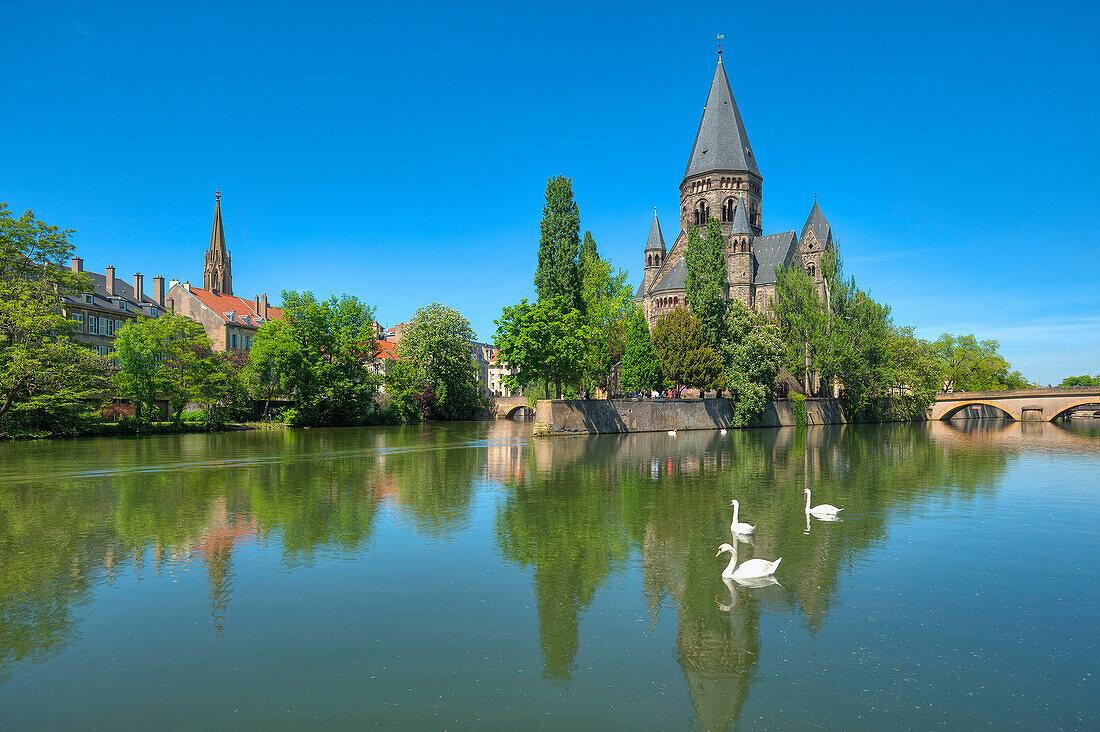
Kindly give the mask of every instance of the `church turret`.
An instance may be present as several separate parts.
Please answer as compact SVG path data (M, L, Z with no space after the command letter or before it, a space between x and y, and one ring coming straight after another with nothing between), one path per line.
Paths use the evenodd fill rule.
M217 291L227 295L232 295L232 281L230 256L226 247L220 208L220 189L216 193L215 211L209 248L205 254L204 271L204 289Z
M726 253L727 282L729 299L739 299L751 309L753 305L754 277L753 250L752 244L754 233L749 221L745 199L741 198L736 202L731 224Z
M681 229L685 231L696 226L704 228L708 218L713 217L727 224L731 223L739 197L747 202L746 217L754 235L759 236L762 232L761 198L762 180L719 52L718 62L681 186Z
M654 282L657 274L665 260L666 248L658 218L656 207L645 249L645 266L642 292L647 294Z
M824 216L816 200L816 195L814 204L803 228L799 240L799 247L802 261L809 276L819 286L819 290L823 292L824 284L824 277L822 269L822 261L824 253L833 247L833 242L830 225Z

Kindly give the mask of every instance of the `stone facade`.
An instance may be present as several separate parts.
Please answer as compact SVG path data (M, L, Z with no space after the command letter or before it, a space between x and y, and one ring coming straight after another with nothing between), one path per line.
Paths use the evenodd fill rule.
M824 252L834 246L830 226L815 202L800 235L793 231L764 236L762 213L762 177L759 171L720 56L680 190L679 231L671 248L666 248L656 210L646 245L644 275L635 297L651 324L674 308L688 305L686 294L686 269L683 257L691 229L698 228L703 235L709 219L719 220L726 245L726 299L739 299L758 312L766 312L774 292L777 270L786 267L802 267L824 292L821 260Z
M84 271L82 258L74 257L71 265L73 272L84 273L92 280L92 290L74 297L63 297L62 306L65 316L73 321L74 339L105 356L109 356L114 350L114 340L125 323L142 318L158 317L166 311L165 301L164 278L159 276L153 278L153 296L149 297L144 291L144 276L139 273L135 274L132 285L115 276L115 267L107 266L104 274Z

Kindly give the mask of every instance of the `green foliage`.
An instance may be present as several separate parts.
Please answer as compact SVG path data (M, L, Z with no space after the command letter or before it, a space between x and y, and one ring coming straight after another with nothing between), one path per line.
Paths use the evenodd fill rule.
M684 254L685 266L687 271L685 284L686 296L692 312L700 322L706 342L714 349L719 349L723 340L724 315L726 310L725 291L726 282L725 243L718 220L710 217L707 223L706 237L702 239L697 228L691 229Z
M563 387L579 383L584 373L586 346L592 339L581 311L571 306L571 301L558 297L530 304L525 298L517 306L505 307L501 318L494 323L498 326L493 340L498 350L498 361L518 371L507 378L511 388L518 388L528 384L541 382L548 394L550 383L554 385L557 397L562 398Z
M12 217L6 204L0 203L0 434L40 433L73 434L89 418L95 395L103 392L107 383L108 362L71 340L72 324L63 313L58 301L61 296L77 296L92 289L90 279L85 275L72 272L67 263L75 249L68 239L71 233L36 220L32 212L27 211L17 219Z
M1085 375L1065 378L1059 385L1061 387L1077 387L1100 386L1100 375L1095 376L1091 376Z
M991 339L980 341L972 334L959 336L945 333L933 343L942 370L944 391L982 391L1029 388L1031 384L1017 371L1010 371L1010 364L999 352L999 342Z
M396 422L417 422L431 418L437 400L430 381L425 373L413 363L409 361L399 361L391 366L385 377L386 399L383 406L386 415Z
M749 426L761 416L772 394L775 381L783 362L784 346L777 327L761 315L752 311L740 300L734 300L729 303L723 328L727 335L723 348L725 371L725 384L735 400L735 425L740 426Z
M283 320L263 323L255 337L248 367L248 381L255 389L259 384L268 395L276 393L297 403L293 423L304 426L364 424L369 420L379 379L368 367L375 355L374 309L353 296L332 297L319 303L310 292L284 291L283 296Z
M471 418L477 411L485 406L477 379L477 366L472 357L470 344L476 336L467 320L456 310L435 303L418 310L406 329L398 346L399 363L406 362L408 366L395 370L394 388L407 400L400 409L407 414L415 408L427 411L432 418L450 420ZM430 398L423 390L423 385L429 386Z
M613 274L610 262L600 258L590 232L586 232L585 240L580 257L582 278L581 285L581 300L587 337L584 355L584 387L590 391L593 386L607 390L607 381L613 366L623 358L627 324L631 314L635 308L633 292L627 283L627 273L621 270Z
M805 395L797 393L791 394L792 410L794 414L796 426L805 427L808 423L808 419L806 407L806 399Z
M722 362L720 356L707 344L700 321L686 308L680 307L673 310L659 319L654 326L651 336L653 347L665 376L677 386L677 394L685 387L695 387L702 391L721 389Z
M627 339L622 361L622 384L624 389L646 393L663 390L664 378L659 361L653 346L647 321L641 308L634 307L627 328Z
M548 180L545 196L546 201L540 226L540 236L537 268L534 281L539 301L561 298L574 307L579 305L577 263L580 221L579 210L574 200L570 180L560 175Z

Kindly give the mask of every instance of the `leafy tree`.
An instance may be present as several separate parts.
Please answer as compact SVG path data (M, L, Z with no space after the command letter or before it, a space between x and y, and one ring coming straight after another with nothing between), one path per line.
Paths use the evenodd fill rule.
M786 364L791 373L801 381L804 393L811 394L811 381L815 366L833 366L829 355L821 352L827 349L826 339L828 312L812 280L798 267L784 267L777 272L775 295L772 302L772 310L779 324L780 334L786 353Z
M426 374L410 361L396 361L385 374L385 387L393 419L400 422L417 422L430 418L436 405L437 399L431 383Z
M539 301L560 297L573 306L580 305L577 300L578 286L577 264L580 218L571 187L571 180L560 175L548 180L545 197L546 201L540 226L540 237L537 268L534 281Z
M88 413L92 398L104 390L107 382L107 362L71 339L73 324L64 315L58 303L61 296L76 296L92 289L90 279L85 275L72 272L67 263L76 248L67 240L72 232L38 221L29 210L17 219L12 217L6 204L0 203L0 435L5 429L62 431L71 432L82 417Z
M437 303L418 309L398 345L398 358L412 364L423 379L430 385L434 398L430 408L432 417L439 419L469 419L483 404L476 376L477 368L471 354L471 343L476 336L468 321L457 311Z
M367 367L375 353L374 309L352 295L334 296L321 303L309 292L283 291L283 320L263 323L256 335L249 368L253 380L268 368L268 379L280 385L281 395L298 403L289 422L302 425L344 425L361 424L368 420L379 379Z
M610 262L599 257L590 233L586 233L585 243L580 256L582 274L581 291L582 310L588 336L585 351L584 380L586 388L598 387L606 391L608 378L614 364L622 360L626 337L626 325L631 313L635 308L633 292L627 282L627 273L621 270L613 273Z
M1086 375L1065 378L1059 385L1061 387L1077 387L1100 386L1100 374L1094 377Z
M723 319L726 308L725 293L726 279L725 258L724 254L725 246L719 221L711 217L707 222L706 237L701 239L698 228L691 229L684 255L685 265L687 272L685 285L687 301L702 327L705 339L712 348L718 349L723 339Z
M578 252L577 265L578 280L582 285L589 276L592 266L600 260L597 250L597 247L591 232L586 230Z
M1017 371L1010 371L1010 364L999 352L999 342L991 339L980 341L972 334L959 336L945 333L933 343L943 372L944 382L942 386L944 391L974 391L1028 388L1031 384Z
M724 329L727 335L723 351L725 366L725 383L735 401L735 421L738 426L749 426L761 416L772 394L776 378L782 365L785 350L777 327L761 315L752 311L741 300L732 300L726 312Z
M264 414L269 416L271 400L290 394L294 388L294 379L306 368L302 360L305 353L297 339L296 329L284 320L275 320L264 323L254 338L247 363L242 372L242 378L254 399L265 402Z
M515 306L505 308L500 319L494 322L498 326L493 340L498 350L498 360L518 372L506 378L513 389L527 384L541 382L548 394L552 382L558 399L562 397L563 386L578 383L583 374L585 363L585 347L590 338L583 316L566 298L556 297L531 304L525 299Z
M647 393L654 390L660 391L663 387L664 377L652 343L649 327L641 308L635 306L627 325L627 339L622 361L622 384L625 389Z
M701 392L713 389L721 389L722 362L718 354L707 344L700 321L687 308L679 307L664 315L656 322L651 335L654 350L668 379L677 385L677 394L686 386L698 388Z

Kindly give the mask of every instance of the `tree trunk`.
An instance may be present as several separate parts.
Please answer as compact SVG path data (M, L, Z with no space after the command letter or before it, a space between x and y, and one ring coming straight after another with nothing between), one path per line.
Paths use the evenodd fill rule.
M562 385L560 376L555 378L555 383L556 389L557 399L562 399Z

